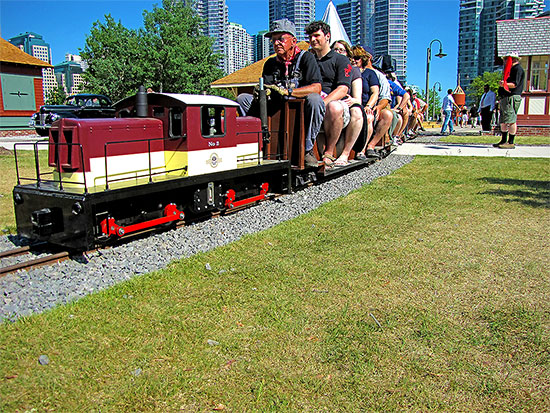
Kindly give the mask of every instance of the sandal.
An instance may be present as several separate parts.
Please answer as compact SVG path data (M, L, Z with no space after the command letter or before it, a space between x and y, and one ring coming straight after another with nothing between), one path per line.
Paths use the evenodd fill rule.
M366 157L370 159L380 159L380 156L375 150L371 149L367 149L366 152Z
M334 167L344 167L349 165L350 164L349 160L346 160L338 158L333 164Z
M362 152L360 152L356 154L355 157L356 160L365 160L367 159L366 155Z
M324 164L328 167L332 166L336 160L336 158L331 155L327 153L324 153L322 159Z

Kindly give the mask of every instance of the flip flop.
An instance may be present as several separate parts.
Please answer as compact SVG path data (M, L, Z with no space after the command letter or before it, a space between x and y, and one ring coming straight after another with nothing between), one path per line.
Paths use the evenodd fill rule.
M350 163L350 162L346 160L339 159L334 162L333 166L337 168L340 167L344 167L349 165Z
M366 160L367 158L365 154L361 152L360 152L356 154L355 157L356 160Z
M327 153L324 153L322 159L324 164L328 167L332 166L336 160L336 158L331 155Z

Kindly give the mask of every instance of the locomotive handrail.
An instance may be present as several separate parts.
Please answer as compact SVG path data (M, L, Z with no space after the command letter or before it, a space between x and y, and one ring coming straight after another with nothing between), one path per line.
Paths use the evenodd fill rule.
M256 134L258 137L258 145L257 160L257 164L261 166L261 155L260 157L261 149L259 148L263 147L259 144L261 143L261 139L263 139L263 135L262 131L257 131L259 132L236 132L236 136L241 135ZM242 161L251 160L255 159L253 158L246 159L245 157Z
M112 145L126 143L147 142L148 150L148 174L136 175L135 178L149 177L149 183L153 182L152 178L156 175L185 170L187 167L165 170L161 172L152 173L151 148L151 141L169 141L174 139L172 138L161 137L163 138L136 139L115 141L111 142L105 142L104 147L105 171L105 189L108 190L109 188L109 181L112 182L127 180L128 178L118 178L109 179L108 170L108 145ZM187 135L183 135L180 139L185 139Z
M22 181L36 181L36 185L39 189L42 183L58 183L61 189L63 189L63 183L84 186L85 193L88 193L85 173L84 176L84 182L63 180L61 173L59 179L45 179L42 177L52 175L53 177L53 172L40 172L40 168L39 151L38 147L44 145L56 145L79 146L80 152L80 160L82 165L84 164L83 149L82 145L78 143L56 142L42 141L38 141L34 142L18 142L14 144L14 156L16 165L17 183L19 186ZM29 146L32 145L35 165L36 178L30 178L22 177L20 174L17 148L21 146ZM59 152L55 150L55 165L58 170L60 167Z

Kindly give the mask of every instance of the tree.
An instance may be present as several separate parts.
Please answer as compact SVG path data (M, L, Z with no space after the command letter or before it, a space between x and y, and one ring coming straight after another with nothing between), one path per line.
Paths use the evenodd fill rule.
M484 92L484 85L487 83L492 91L497 92L499 86L499 82L501 81L503 76L502 71L497 71L495 72L486 72L482 75L475 78L470 84L468 88L467 94L470 101L479 102Z
M195 12L181 1L173 0L162 0L162 8L155 5L152 11L143 10L144 27L138 30L127 29L109 15L105 15L105 23L96 21L87 37L82 56L88 61L89 68L83 75L86 91L108 95L116 101L134 93L141 84L158 92L189 93L199 93L209 89L209 83L222 76L223 72L217 68L219 58L211 52L212 39L201 35L200 30L201 21Z
M181 93L199 93L208 89L211 82L223 75L222 71L217 68L220 58L212 53L211 48L213 42L211 38L200 35L200 29L201 21L195 12L180 1L168 0L163 0L161 9L155 5L151 12L144 11L144 23L143 38L147 46L148 54L149 79L154 90Z
M438 114L440 113L441 105L441 99L439 95L439 90L438 92L437 88L434 94L434 88L430 89L429 102L429 113L426 114L426 119L433 119L431 118L437 119ZM424 89L421 89L419 94L424 101L426 101L426 94ZM432 114L436 115L433 117Z
M50 105L60 105L64 103L66 99L67 95L62 85L58 85L55 89L51 89L47 94L46 98L45 99L45 104Z
M81 54L90 67L83 73L84 89L88 92L109 95L114 102L136 92L138 86L145 82L145 59L146 51L137 31L125 28L120 21L116 23L110 14L105 16L105 24L97 21L93 25L90 33L86 38L85 46Z

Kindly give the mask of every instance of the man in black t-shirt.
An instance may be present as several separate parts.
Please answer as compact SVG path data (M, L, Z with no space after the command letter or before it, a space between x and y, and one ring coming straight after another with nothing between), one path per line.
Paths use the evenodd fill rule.
M318 161L312 151L315 140L323 122L325 111L325 106L320 95L322 78L314 56L310 53L302 50L297 46L297 42L294 24L287 19L283 19L272 22L270 31L263 36L270 38L274 46L276 55L265 62L262 74L266 87L273 87L268 111L274 113L282 103L283 99L304 98L305 102L304 118L306 130L305 135L305 166L314 167L318 165ZM251 94L240 94L237 98L240 108L241 115L259 116L259 106Z
M355 142L362 128L363 120L361 109L356 107L350 108L344 100L350 92L352 67L349 59L342 55L337 53L330 48L331 39L330 26L323 21L314 21L306 26L305 30L309 37L311 47L317 59L322 78L322 95L326 110L325 119L323 124L326 137L326 146L322 161L329 167L334 163L336 152L336 145L343 129L347 127L346 134L346 139ZM340 167L340 162L335 164Z
M521 94L523 90L525 78L525 74L523 69L519 63L519 55L515 52L511 52L503 56L505 64L507 59L511 59L512 63L509 76L501 81L498 92L500 117L499 118L501 132L502 134L500 142L493 145L493 146L505 149L515 149L514 140L517 130L517 115L521 102Z

